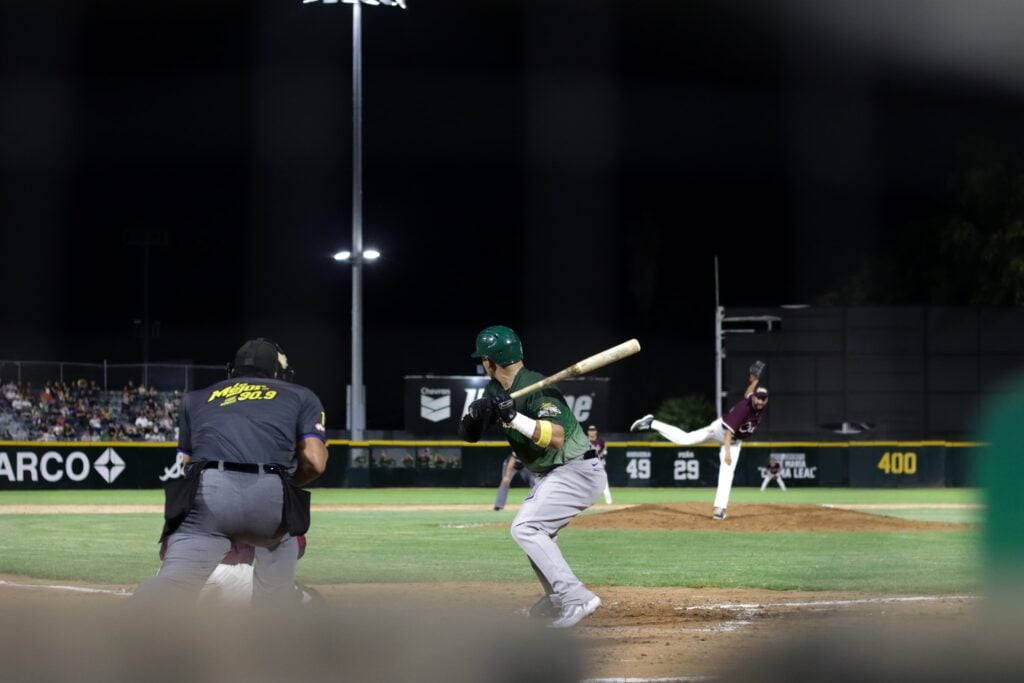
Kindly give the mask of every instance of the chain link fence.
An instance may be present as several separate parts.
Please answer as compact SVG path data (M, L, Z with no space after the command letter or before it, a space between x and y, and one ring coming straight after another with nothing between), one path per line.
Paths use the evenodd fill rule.
M30 361L0 360L0 384L14 381L20 386L40 387L49 382L73 383L83 380L89 383L95 382L103 391L119 390L129 385L151 387L161 391L188 391L210 385L226 376L225 366L159 363L139 364L86 363L56 361Z

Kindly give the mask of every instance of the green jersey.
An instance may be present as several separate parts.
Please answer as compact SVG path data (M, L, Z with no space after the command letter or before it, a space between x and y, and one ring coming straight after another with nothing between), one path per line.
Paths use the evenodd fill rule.
M592 448L590 443L572 412L568 407L562 394L554 385L515 400L516 411L537 420L546 420L563 427L565 434L563 446L559 449L541 447L513 428L501 426L516 456L534 473L543 474L582 455ZM517 374L509 390L510 393L541 380L545 376L523 367ZM499 382L493 379L484 389L484 397L491 397L497 394L502 388Z

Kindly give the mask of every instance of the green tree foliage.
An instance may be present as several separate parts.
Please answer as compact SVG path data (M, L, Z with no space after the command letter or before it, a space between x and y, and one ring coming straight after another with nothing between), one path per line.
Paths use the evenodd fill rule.
M1024 305L1024 159L1012 158L989 140L969 139L960 146L961 167L949 181L951 209L941 214L922 219L887 237L881 254L865 264L861 272L841 288L826 294L820 301L826 305L889 304L894 305Z

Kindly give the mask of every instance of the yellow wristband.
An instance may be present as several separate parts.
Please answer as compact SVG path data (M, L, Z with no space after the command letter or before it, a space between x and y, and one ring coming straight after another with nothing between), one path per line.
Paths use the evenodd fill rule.
M552 435L552 423L548 421L540 420L537 422L540 432L539 437L536 443L540 446L546 448L551 443Z

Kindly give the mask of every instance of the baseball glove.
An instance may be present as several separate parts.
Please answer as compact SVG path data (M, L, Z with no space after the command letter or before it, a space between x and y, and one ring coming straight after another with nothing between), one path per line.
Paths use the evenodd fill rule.
M749 374L759 379L760 379L762 373L766 366L766 365L763 361L757 360L749 367Z

